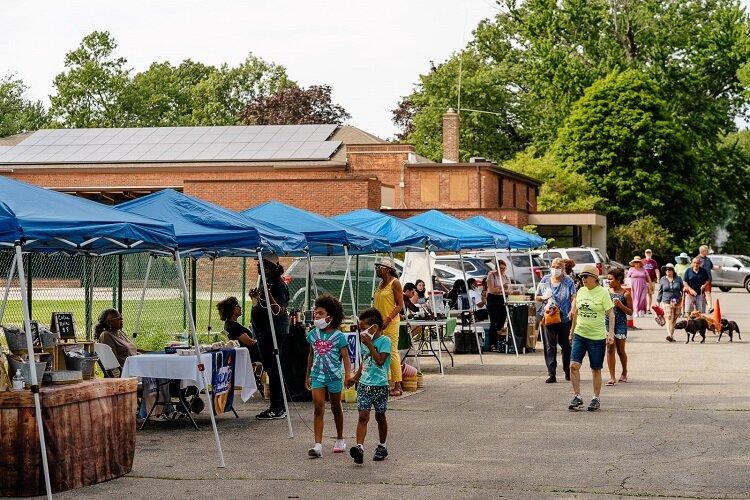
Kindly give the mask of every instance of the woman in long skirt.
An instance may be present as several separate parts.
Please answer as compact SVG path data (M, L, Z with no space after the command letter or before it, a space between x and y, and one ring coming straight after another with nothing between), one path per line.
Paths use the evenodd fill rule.
M633 303L633 310L635 315L639 317L645 315L647 308L647 295L648 285L651 281L647 272L644 268L640 257L636 256L628 263L631 267L628 271L627 275L630 279L631 283L631 292Z

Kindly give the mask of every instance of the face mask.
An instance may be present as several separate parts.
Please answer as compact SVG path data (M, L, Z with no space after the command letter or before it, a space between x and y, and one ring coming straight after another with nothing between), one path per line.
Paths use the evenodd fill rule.
M554 277L560 277L562 274L562 269L556 268L552 268L551 271L551 275Z
M314 326L319 329L321 329L321 330L326 328L330 325L331 321L326 321L326 318L319 318L314 320Z
M374 336L374 334L369 332L372 327L372 325L366 329L361 331L360 333L367 336L372 339Z

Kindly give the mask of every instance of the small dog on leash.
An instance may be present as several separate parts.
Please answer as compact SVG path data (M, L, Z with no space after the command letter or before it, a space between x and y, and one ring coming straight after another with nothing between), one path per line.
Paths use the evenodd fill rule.
M696 319L701 318L706 321L707 325L707 329L712 331L715 335L719 333L722 325L717 324L716 319L713 317L699 312L694 310L690 312L688 318L691 319Z
M691 341L695 341L696 334L700 334L702 338L701 343L705 343L706 338L705 334L708 327L708 323L703 317L699 317L695 318L690 318L686 320L680 320L676 322L674 328L678 330L685 330L687 334L687 344ZM690 338L692 333L692 339Z
M733 340L733 333L736 332L739 340L741 340L740 331L738 326L735 321L730 321L722 317L721 322L721 327L719 335L717 342L720 342L722 336L725 332L729 337L729 341L732 342Z

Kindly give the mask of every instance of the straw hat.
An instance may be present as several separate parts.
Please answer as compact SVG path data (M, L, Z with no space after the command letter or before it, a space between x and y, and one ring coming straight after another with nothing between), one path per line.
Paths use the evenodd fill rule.
M588 275L589 276L595 277L598 279L599 275L598 270L594 265L586 265L583 269L578 275L582 278Z
M630 266L633 266L634 263L641 263L642 265L642 261L640 256L635 256L629 263Z
M393 261L390 257L380 257L375 261L375 266L387 267L388 268L396 272L396 268Z
M266 253L268 254L263 254L263 261L267 262L273 265L278 266L279 264L279 259L277 255L273 253Z

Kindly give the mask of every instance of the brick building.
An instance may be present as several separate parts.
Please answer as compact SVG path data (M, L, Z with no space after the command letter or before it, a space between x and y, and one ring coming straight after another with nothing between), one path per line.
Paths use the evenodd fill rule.
M41 130L0 140L0 174L48 188L109 203L116 203L166 188L172 188L234 210L241 210L273 199L325 215L334 215L360 208L386 211L400 217L407 217L424 210L439 209L461 218L480 214L521 227L529 223L535 210L540 181L502 168L479 157L466 164L458 162L458 115L450 110L444 117L444 159L440 164L418 156L411 145L390 143L352 126L316 125L229 127L173 127L142 129L69 129Z

